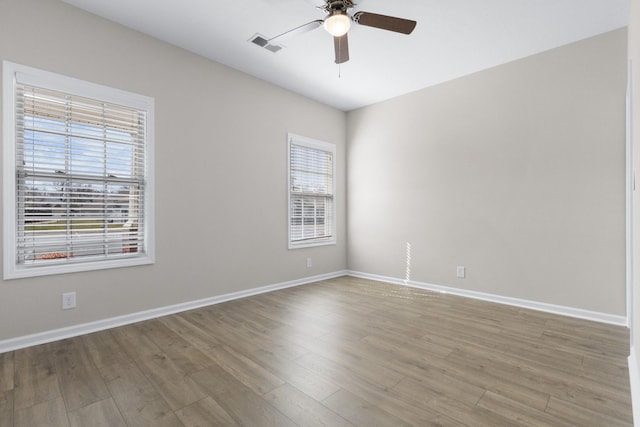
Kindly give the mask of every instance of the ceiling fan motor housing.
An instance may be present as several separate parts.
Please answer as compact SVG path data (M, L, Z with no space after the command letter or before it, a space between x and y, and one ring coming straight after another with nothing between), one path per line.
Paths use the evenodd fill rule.
M341 13L346 13L347 10L355 6L352 0L327 0L325 6L321 8L330 14Z

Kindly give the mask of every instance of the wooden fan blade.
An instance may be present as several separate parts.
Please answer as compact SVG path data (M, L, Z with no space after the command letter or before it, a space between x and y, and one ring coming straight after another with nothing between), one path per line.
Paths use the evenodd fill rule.
M342 37L334 37L335 59L335 64L340 64L349 61L348 37L345 33Z
M363 25L378 28L405 34L411 34L417 23L416 21L383 15L361 11L354 14L353 17L354 22Z
M314 20L278 35L269 39L268 38L268 42L273 44L274 41L281 42L286 39L290 37L298 35L315 29L322 25L324 21L322 20Z

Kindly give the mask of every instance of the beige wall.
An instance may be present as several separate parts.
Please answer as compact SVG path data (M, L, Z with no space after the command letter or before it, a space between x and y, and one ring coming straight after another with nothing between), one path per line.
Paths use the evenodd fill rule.
M624 95L626 72L626 31L620 30L346 114L53 0L0 0L0 58L154 97L156 101L156 265L0 282L0 341L24 335L341 270L349 269L404 279L407 241L412 244L412 280L620 315L624 315ZM289 251L286 240L286 132L335 143L338 149L338 245ZM78 309L61 311L60 293L72 290L78 292ZM346 217L346 154L349 158L349 223ZM455 265L467 266L467 279L455 279ZM305 268L306 257L313 257L313 269Z
M154 97L156 105L156 265L0 282L0 341L28 334L218 295L346 269L345 206L345 113L338 111L53 0L0 0L0 59L7 60ZM287 210L286 139L287 131L337 144L338 162L338 245L311 249L287 250ZM77 291L78 308L64 312L60 309L63 291ZM313 268L306 269L306 257L313 257Z
M632 74L631 78L633 91L632 96L633 113L632 120L633 169L635 174L636 188L633 195L633 217L632 221L634 250L633 267L633 285L632 292L633 304L631 324L633 346L637 349L640 344L640 198L638 194L639 189L640 169L640 0L630 0L630 12L628 42L628 56L632 66ZM637 413L640 413L640 396L635 396L634 403ZM632 385L640 385L640 378L632 378ZM635 368L635 374L640 373L640 365ZM636 363L640 363L640 359L634 355ZM640 392L639 388L633 391Z
M348 263L351 270L404 279L406 268L406 242L411 244L411 280L621 316L625 316L625 143L626 29L622 29L348 113ZM456 279L457 265L467 267L466 279Z

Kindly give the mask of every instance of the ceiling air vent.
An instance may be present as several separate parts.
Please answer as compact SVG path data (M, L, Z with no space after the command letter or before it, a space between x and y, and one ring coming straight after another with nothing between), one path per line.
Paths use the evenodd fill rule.
M267 39L259 34L254 35L249 41L274 53L275 53L282 49L283 47L284 46L278 45L274 45L269 43L268 39Z

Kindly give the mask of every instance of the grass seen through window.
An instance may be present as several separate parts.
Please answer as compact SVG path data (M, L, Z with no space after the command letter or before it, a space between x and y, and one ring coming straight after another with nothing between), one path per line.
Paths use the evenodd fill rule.
M66 231L70 225L71 230L80 230L103 229L105 228L105 220L87 219L74 219L69 220L44 221L23 226L26 231ZM121 229L125 225L122 223L106 223L106 228L111 229Z

